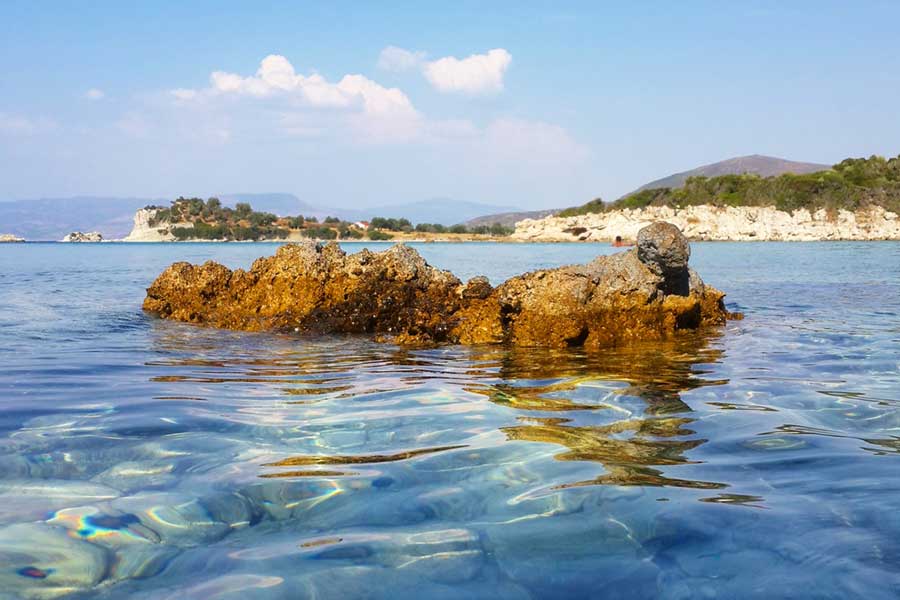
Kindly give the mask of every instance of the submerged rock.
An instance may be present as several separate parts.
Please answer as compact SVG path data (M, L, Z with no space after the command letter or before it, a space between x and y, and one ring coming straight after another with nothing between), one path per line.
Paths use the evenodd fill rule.
M90 543L72 538L65 529L46 525L42 523L19 523L0 528L0 598L55 598L94 586L100 582L109 569L110 553L105 549Z
M367 250L348 256L333 242L325 246L311 242L281 246L274 256L256 260L249 271L230 269L211 261L199 266L179 261L164 271L148 289L143 308L163 318L233 329L320 333L368 333L400 343L507 343L526 346L566 346L607 347L634 340L661 339L679 330L721 324L730 316L723 306L723 293L705 284L687 265L690 249L687 240L675 226L657 222L638 233L638 247L610 256L601 256L587 264L535 271L517 276L494 288L481 276L464 284L451 273L428 265L415 250L400 244L378 254Z

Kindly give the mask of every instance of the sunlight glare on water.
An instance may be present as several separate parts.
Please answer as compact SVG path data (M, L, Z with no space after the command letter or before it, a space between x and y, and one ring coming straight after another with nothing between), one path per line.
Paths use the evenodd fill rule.
M370 597L485 598L764 598L809 596L812 584L817 598L897 598L900 586L900 243L713 243L693 245L692 263L707 282L727 292L729 307L748 316L721 329L596 353L499 347L402 348L357 337L303 337L221 331L153 319L139 311L145 288L173 260L216 260L240 268L275 250L274 244L6 245L0 252L0 598L37 597L230 598ZM521 271L585 261L612 248L589 244L424 244L416 247L429 262L465 278L486 273L495 284Z

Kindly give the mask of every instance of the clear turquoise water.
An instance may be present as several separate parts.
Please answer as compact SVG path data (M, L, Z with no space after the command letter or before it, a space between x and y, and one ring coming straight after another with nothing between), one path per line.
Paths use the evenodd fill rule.
M151 319L139 311L145 286L171 261L214 259L236 268L275 250L268 244L152 245L0 245L0 597L205 598L898 598L900 585L900 244L896 243L694 244L692 264L748 318L707 335L595 354L460 347L409 350L351 337L311 339L218 331ZM611 248L594 245L418 245L428 261L465 277L486 273L495 283L523 270L583 261Z

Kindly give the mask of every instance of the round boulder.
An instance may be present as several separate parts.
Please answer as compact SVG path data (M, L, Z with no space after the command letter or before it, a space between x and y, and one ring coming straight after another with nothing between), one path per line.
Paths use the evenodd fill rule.
M687 239L676 225L665 222L656 222L641 229L637 236L637 254L640 261L652 269L665 276L683 272L687 267L690 255L690 246Z

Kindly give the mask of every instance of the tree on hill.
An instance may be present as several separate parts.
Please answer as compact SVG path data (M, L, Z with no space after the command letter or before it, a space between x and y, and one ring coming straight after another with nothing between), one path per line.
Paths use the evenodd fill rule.
M248 217L253 212L250 204L243 202L239 202L235 204L235 208L234 210L236 215L239 219L243 219Z
M624 209L633 209L651 206L669 206L677 208L700 205L709 205L721 207L772 206L780 210L791 212L799 209L854 210L875 206L880 206L893 212L900 212L900 156L888 160L877 155L866 159L847 159L835 165L832 169L798 175L790 173L767 177L751 174L732 174L713 177L697 176L689 177L682 188L667 188L645 189L608 204L596 199L584 205L559 212L562 217Z
M373 217L370 222L369 227L371 229L381 229L391 231L403 231L408 232L413 230L412 222L405 218L395 218Z

